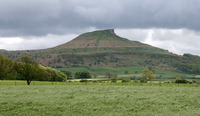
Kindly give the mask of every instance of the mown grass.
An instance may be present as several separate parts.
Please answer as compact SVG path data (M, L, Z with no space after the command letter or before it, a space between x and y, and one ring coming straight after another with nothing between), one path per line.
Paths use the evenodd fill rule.
M5 116L18 115L16 116L32 115L30 116L43 115L54 116L73 115L77 115L86 116L90 115L99 116L106 115L104 116L117 115L121 116L130 115L153 116L158 115L167 116L171 115L182 116L195 116L200 115L200 103L199 99L200 95L200 89L196 87L179 87L147 86L114 86L106 85L108 86L96 85L44 85L30 86L21 85L17 86L0 86L0 115Z

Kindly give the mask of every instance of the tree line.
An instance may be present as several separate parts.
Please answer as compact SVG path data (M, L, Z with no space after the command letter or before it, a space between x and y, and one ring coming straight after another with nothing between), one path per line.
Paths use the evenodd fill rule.
M3 80L25 80L27 81L27 85L30 85L31 81L35 80L36 81L66 81L67 79L67 75L64 74L64 73L57 70L53 68L47 67L45 67L39 64L35 61L29 57L27 56L23 56L16 61L12 61L11 59L7 58L3 57L5 56L0 55L0 79Z
M181 61L176 64L177 69L183 72L185 72L189 74L195 74L199 75L200 73L200 57L198 56L193 55L189 54L184 54L182 58L181 56Z
M1 55L0 56L0 79L3 80L25 80L27 81L27 85L30 85L31 81L35 80L36 81L65 81L68 79L66 78L73 79L72 73L69 71L59 71L55 69L50 67L46 67L39 64L28 56L23 56L16 61L14 61ZM148 69L144 69L143 71L143 75L141 79L142 82L145 82L150 81L155 78L155 77L152 71ZM76 72L74 78L79 79L83 79L92 78L92 77L88 71L83 71L79 72ZM116 81L117 77L117 75L110 72L106 72L106 77L112 80Z

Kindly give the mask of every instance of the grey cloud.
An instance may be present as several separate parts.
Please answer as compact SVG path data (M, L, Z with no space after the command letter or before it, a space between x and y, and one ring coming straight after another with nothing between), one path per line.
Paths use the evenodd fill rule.
M0 36L24 36L31 35L38 36L45 35L49 33L56 34L63 34L75 32L78 29L83 29L91 27L103 29L106 28L167 28L175 29L178 28L186 28L199 31L200 29L200 22L199 24L200 16L200 1L198 0L114 0L112 1L104 0L53 0L5 0L0 2Z

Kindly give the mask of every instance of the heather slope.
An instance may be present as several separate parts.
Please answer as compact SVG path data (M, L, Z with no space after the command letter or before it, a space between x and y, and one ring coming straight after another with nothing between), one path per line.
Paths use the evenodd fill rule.
M148 47L146 46L150 47L150 46L140 43L141 42L131 41L129 40L118 36L118 35L115 34L113 29L107 29L109 30L104 30L91 32L82 34L76 38L69 42L65 44L55 47L55 49L72 48L104 48L121 47Z

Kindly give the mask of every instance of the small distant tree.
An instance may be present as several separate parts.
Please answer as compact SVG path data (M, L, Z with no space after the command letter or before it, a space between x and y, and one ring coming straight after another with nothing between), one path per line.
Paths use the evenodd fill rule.
M69 79L72 79L73 78L72 73L73 72L67 71L60 71L62 72L66 75L67 75L68 80Z
M116 83L117 81L117 77L113 76L112 78L111 76L111 82Z
M75 78L79 79L88 78L92 78L91 74L87 71L83 71L81 72L76 72L75 74Z
M180 76L176 76L176 80L182 79L182 77Z
M142 78L141 81L143 82L152 81L150 80L155 79L155 74L154 76L153 72L148 69L144 69L143 72Z
M148 70L152 71L153 68L152 67L148 67Z
M92 78L91 74L87 71L83 71L82 73L81 71L80 78Z
M113 74L111 72L107 72L106 75L106 77L110 79L111 77L112 79Z
M107 78L111 79L112 77L116 77L117 79L118 75L116 74L114 74L110 72L107 72L106 75Z
M128 74L130 72L126 71L125 70L125 74Z
M97 74L95 72L93 75L93 78L97 78Z
M117 74L113 74L114 77L118 78L118 75Z
M138 71L135 71L135 74L138 74Z

